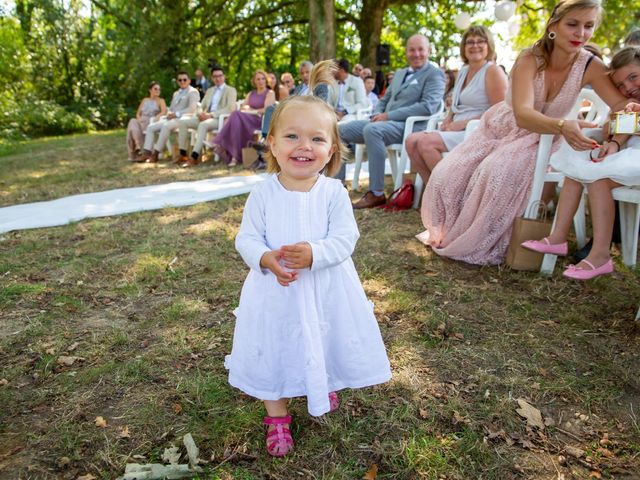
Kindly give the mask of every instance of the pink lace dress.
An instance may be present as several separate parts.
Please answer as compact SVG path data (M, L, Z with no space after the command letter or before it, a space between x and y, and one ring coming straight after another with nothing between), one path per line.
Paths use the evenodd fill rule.
M505 258L514 219L523 213L530 193L537 149L540 135L517 126L513 111L510 84L505 100L493 106L481 117L480 124L470 137L455 148L435 167L430 177L423 197L421 215L426 231L416 237L429 246L439 255L477 265L500 264ZM562 118L567 115L577 99L590 52L582 50L571 69L561 89L553 100L544 102L544 70L534 78L534 109L551 117ZM556 137L553 149L557 148L560 137Z

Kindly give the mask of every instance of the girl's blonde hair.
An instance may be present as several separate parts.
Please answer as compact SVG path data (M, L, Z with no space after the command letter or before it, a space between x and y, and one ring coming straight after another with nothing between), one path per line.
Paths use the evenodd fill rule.
M493 36L488 28L482 25L471 25L463 34L460 46L460 55L464 64L468 64L468 58L466 57L465 46L466 39L471 36L476 36L485 39L487 42L487 55L486 59L492 61L496 60L495 44Z
M622 49L615 53L613 57L609 66L609 73L611 74L617 70L626 66L632 64L640 65L640 46L629 46Z
M341 141L337 124L337 117L333 108L320 98L313 95L294 95L287 98L278 104L272 115L267 138L273 137L277 129L282 115L289 109L296 106L304 108L315 106L322 110L326 115L327 118L332 124L329 129L331 136L330 142L335 148L334 152L323 170L324 174L330 177L334 176L339 170L342 160L345 157L347 150L345 146ZM326 83L331 84L335 82L333 74L335 73L336 67L333 60L325 60L315 65L311 72L309 86L309 90L313 91L316 86L321 83ZM270 149L264 154L267 161L267 171L270 173L276 173L280 171L280 167Z
M597 9L598 13L596 25L600 22L602 8L600 0L562 0L554 7L546 24L543 36L535 42L531 50L534 56L539 59L538 72L544 70L549 63L551 54L554 48L554 40L549 37L549 28L558 23L570 12L574 10Z

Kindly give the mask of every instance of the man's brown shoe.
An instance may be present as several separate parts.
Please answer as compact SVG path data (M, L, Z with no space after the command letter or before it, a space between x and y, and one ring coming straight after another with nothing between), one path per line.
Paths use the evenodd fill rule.
M173 162L173 163L179 165L187 162L188 161L188 157L184 155L179 155Z
M151 157L152 153L148 150L143 150L140 155L137 156L135 161L138 163L144 163Z
M386 204L386 196L383 194L379 196L374 195L373 191L368 191L359 201L353 204L353 209L360 209L371 208L381 206Z
M154 150L149 157L149 158L146 159L146 163L157 163L159 159L159 152L155 150Z
M180 166L185 167L189 167L196 166L199 164L199 160L192 157L183 157L186 159L182 165Z

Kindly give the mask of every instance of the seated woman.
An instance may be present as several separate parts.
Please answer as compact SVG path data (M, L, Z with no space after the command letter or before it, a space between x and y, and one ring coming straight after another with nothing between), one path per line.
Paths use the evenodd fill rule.
M158 119L167 112L167 108L165 100L160 97L160 86L158 82L152 81L148 87L149 96L144 98L137 109L136 118L131 118L128 124L126 140L128 152L129 161L136 162L141 153L144 142L144 133L152 118Z
M543 37L519 55L511 73L509 90L504 101L493 106L482 116L478 128L433 169L422 202L422 221L427 230L418 236L439 255L474 264L499 264L505 259L514 219L523 213L531 190L540 133L557 134L557 146L561 135L575 150L591 150L594 142L582 133L581 128L596 126L585 121L564 119L574 105L583 86L588 84L614 111L629 103L613 85L602 62L581 47L592 37L601 13L600 0L561 0L554 8L545 28Z
M557 153L553 155L550 162L552 167L566 175L559 202L554 229L550 236L539 241L533 240L525 242L521 246L537 252L564 255L568 253L567 237L583 191L583 183L587 186L593 230L593 245L587 257L576 265L569 265L564 272L564 276L572 279L585 280L613 272L613 264L609 253L615 214L614 201L611 194L611 190L622 185L640 185L640 137L620 134L616 134L601 146L597 156L590 151L576 151L567 144L563 144ZM615 54L610 64L611 78L620 92L632 102L628 106L629 110L640 110L640 47L626 47Z
M508 84L508 80L502 69L494 63L496 57L494 42L491 32L485 26L472 26L463 34L460 46L460 54L464 64L460 71L453 89L451 109L442 123L438 132L417 132L408 136L405 144L413 169L418 172L426 184L433 169L443 157L443 153L450 151L464 139L466 125L470 120L478 118L493 105L504 100Z
M226 151L229 166L236 166L241 159L242 148L247 146L255 131L260 129L265 108L275 103L275 96L273 91L267 88L267 74L261 70L256 70L251 81L255 89L248 94L239 110L232 112L222 128L212 142Z

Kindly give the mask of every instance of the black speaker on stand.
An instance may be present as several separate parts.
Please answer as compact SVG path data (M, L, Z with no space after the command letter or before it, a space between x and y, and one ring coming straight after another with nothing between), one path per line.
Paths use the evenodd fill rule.
M390 46L387 44L379 44L376 49L376 62L378 66L388 66L390 63Z

